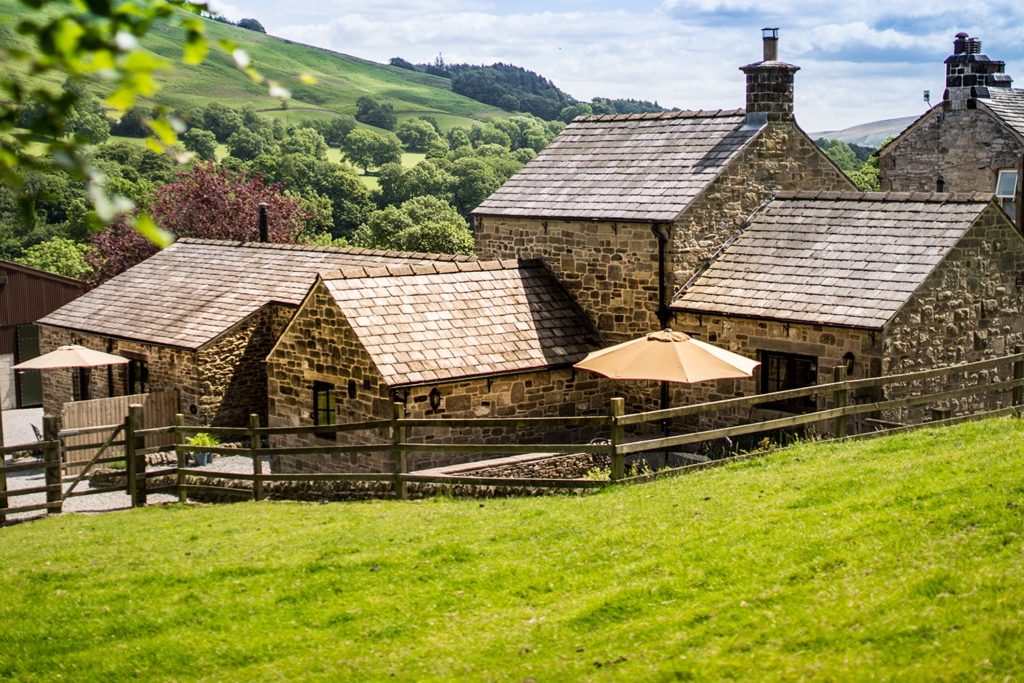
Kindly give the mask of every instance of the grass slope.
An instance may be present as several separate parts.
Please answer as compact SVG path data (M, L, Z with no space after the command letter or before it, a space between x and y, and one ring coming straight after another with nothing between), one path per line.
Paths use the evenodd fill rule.
M331 679L607 680L788 679L1011 680L1024 671L1024 423L1003 419L843 445L802 445L763 459L648 485L611 490L591 497L474 501L385 502L322 505L287 503L157 508L92 517L70 516L0 530L0 677L32 680Z
M254 63L264 75L285 85L294 93L287 110L280 110L280 102L267 96L265 87L250 82L221 50L213 47L204 65L189 67L180 64L182 32L164 23L157 23L143 43L147 48L176 63L172 70L162 75L163 88L158 97L161 103L176 107L200 106L214 101L236 107L249 106L290 122L340 113L354 113L356 100L365 95L392 102L400 118L428 115L434 116L444 128L471 125L473 121L509 115L501 110L451 92L448 79L409 71L310 46L299 44L206 19L206 29L212 45L221 38L229 38L248 51ZM0 0L0 26L12 27L25 10L18 0ZM319 82L312 86L299 83L298 75L310 72Z

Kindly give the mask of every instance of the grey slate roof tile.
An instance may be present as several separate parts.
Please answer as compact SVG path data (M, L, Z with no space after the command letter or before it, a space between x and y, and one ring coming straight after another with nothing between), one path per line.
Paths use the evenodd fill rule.
M979 100L1009 127L1024 138L1024 90L1019 89L1001 88L987 88L990 97Z
M743 110L716 111L577 117L557 138L473 212L478 215L494 215L615 220L672 221L762 128L744 125L745 118Z
M421 382L542 368L574 362L595 348L597 340L591 327L553 275L538 262L503 261L455 263L455 269L442 266L423 268L421 273L398 275L384 273L370 278L335 272L321 274L329 291L390 386Z
M212 240L181 239L174 244L53 312L39 322L45 324L141 341L193 349L199 348L271 301L298 306L319 271L327 269L346 269L365 274L366 266L404 267L437 261L457 262L471 257L443 255L416 255L400 252L269 243L248 243Z
M677 294L672 308L712 314L737 315L880 329L904 304L948 251L959 241L992 198L988 194L865 193L804 193L784 192L753 216L746 230L688 288Z

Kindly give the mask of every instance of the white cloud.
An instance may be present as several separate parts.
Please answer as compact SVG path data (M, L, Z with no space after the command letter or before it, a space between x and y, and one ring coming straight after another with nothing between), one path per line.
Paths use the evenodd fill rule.
M336 0L313 6L280 7L276 4L247 14L261 19L273 34L379 61L398 56L414 61L430 61L440 52L448 62L509 62L532 69L552 79L560 88L581 99L599 96L655 99L664 105L691 108L729 108L743 106L743 81L738 66L760 59L760 25L782 26L781 57L803 67L797 78L797 115L808 130L835 128L876 119L917 114L921 109L921 91L926 88L941 94L942 62L956 30L981 31L987 47L1007 50L1020 44L1020 8L1000 0L964 14L962 2L935 0L929 3L814 0L778 0L769 5L751 0L666 0L648 6L630 5L618 9L592 6L584 0L532 9L486 0L384 0L374 3Z

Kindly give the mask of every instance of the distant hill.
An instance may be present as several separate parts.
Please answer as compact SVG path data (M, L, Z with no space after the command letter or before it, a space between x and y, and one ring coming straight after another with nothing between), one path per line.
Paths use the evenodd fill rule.
M181 65L180 56L183 32L165 22L157 23L142 43L147 49L176 62L173 70L160 76L164 86L156 101L175 108L187 108L217 102L234 107L250 106L273 117L294 120L328 117L338 113L354 114L358 97L366 96L392 103L399 119L427 115L433 117L445 129L455 125L470 126L473 122L509 115L500 109L452 92L450 79L381 64L340 53L278 38L207 18L205 25L211 44L226 37L248 52L261 72L291 90L293 97L283 111L279 101L268 96L265 87L253 83L234 66L230 57L214 48L204 64L193 67ZM12 42L19 40L11 30L17 22L25 17L26 9L18 0L0 0L0 38ZM298 76L305 72L317 78L315 86L299 83ZM96 84L97 94L105 94L105 85Z
M876 121L862 124L839 130L826 131L811 133L811 137L815 139L825 138L831 140L836 140L864 147L877 148L887 139L898 135L919 117L911 116Z

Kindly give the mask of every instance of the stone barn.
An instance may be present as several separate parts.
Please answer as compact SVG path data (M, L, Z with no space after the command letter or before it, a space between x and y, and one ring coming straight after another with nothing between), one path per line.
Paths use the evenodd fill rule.
M627 339L666 326L671 293L707 265L741 230L745 219L778 190L854 190L852 182L820 151L793 118L793 86L797 67L778 60L777 30L765 30L763 61L741 67L746 76L746 109L578 117L556 139L473 212L478 254L481 258L542 258L609 342Z
M269 389L269 425L275 427L343 423L391 418L395 401L403 403L409 417L454 417L569 416L607 413L610 385L586 373L576 374L571 365L600 345L594 329L553 274L541 262L507 260L375 267L352 267L321 274L266 360ZM388 469L389 456L281 456L274 467L287 470ZM448 432L431 435L418 430L413 440L431 439L489 443L588 437L582 434L548 433L536 429L514 435L498 430ZM275 437L275 445L326 444L346 439L364 444L374 433L328 433L309 437ZM414 469L478 458L468 455L412 456L408 465Z
M291 318L318 270L351 266L397 264L429 264L436 260L457 261L463 257L269 243L183 239L39 320L41 352L47 352L61 345L73 343L129 357L130 365L89 371L43 372L43 401L46 414L60 416L63 402L163 390L178 390L181 410L192 423L226 426L243 426L251 412L267 417L265 357Z
M993 60L981 53L981 40L960 32L956 37L952 55L945 60L946 87L941 101L879 151L880 189L898 191L979 192L996 193L999 202L1014 221L1018 221L1019 174L1024 154L1024 90L1013 89L1003 61Z
M851 378L886 375L985 359L1011 353L1014 345L1024 341L1024 289L1024 239L990 194L870 193L782 193L752 217L746 230L704 271L676 295L673 305L675 328L762 362L754 379L704 384L676 392L675 404L768 392L832 381L834 366L845 365ZM814 404L801 400L753 411L760 417L772 417L765 411L790 413L815 410ZM954 401L945 407L953 412L970 406ZM921 419L922 415L900 415L899 420Z

